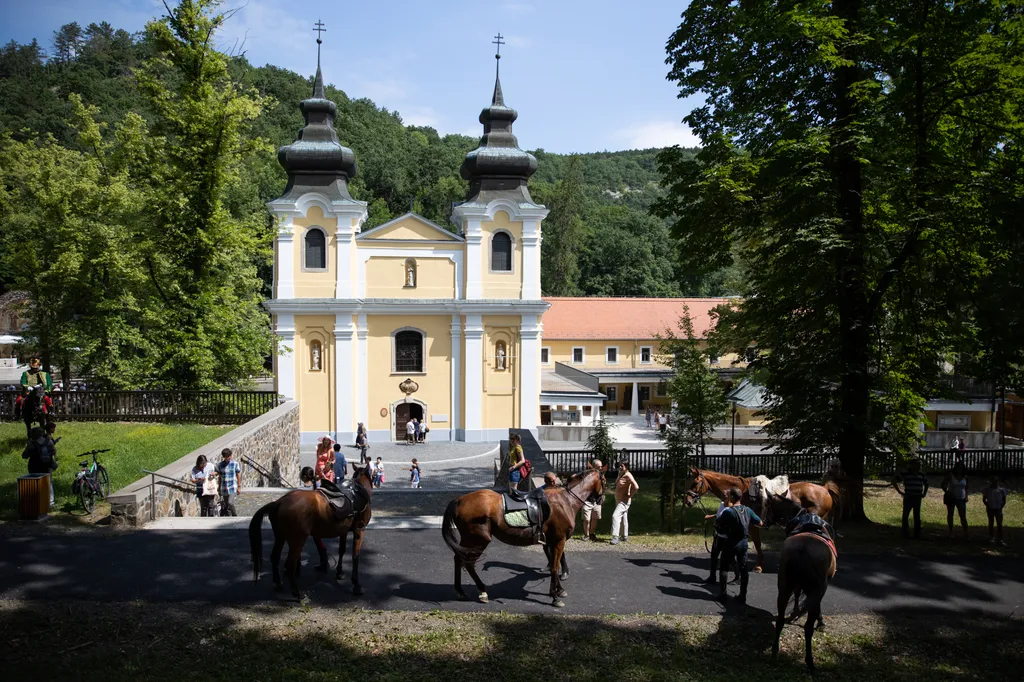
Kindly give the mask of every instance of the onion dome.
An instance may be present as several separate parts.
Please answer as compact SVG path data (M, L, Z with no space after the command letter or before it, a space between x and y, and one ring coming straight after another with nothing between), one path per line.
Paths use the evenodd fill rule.
M512 131L512 124L518 117L517 111L505 105L499 77L497 73L491 105L481 111L479 121L484 127L484 133L477 148L467 155L461 167L461 176L470 183L468 201L473 202L481 199L481 195L490 195L496 192L504 194L513 192L532 202L527 186L528 179L537 169L538 163L535 157L519 148L517 140ZM492 197L486 196L482 200L487 201Z
M278 161L288 174L288 183L283 198L296 198L310 191L323 192L333 199L351 199L348 189L348 182L356 176L357 168L353 151L341 144L334 128L334 119L337 109L336 104L325 97L323 79L318 57L318 63L312 97L301 102L300 107L305 119L305 126L300 130L296 141L279 149Z

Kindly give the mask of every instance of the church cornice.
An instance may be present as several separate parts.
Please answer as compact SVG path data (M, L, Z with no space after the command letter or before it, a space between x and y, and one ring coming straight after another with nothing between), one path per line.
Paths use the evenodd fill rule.
M290 299L273 299L265 301L263 305L272 314L377 314L495 315L541 315L551 306L544 300L499 299L473 300L441 299L388 299L372 298L360 299L294 298Z

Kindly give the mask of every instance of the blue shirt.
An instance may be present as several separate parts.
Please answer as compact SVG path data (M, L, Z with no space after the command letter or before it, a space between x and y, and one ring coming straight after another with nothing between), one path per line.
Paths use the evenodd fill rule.
M218 464L218 471L220 474L220 495L236 495L239 487L241 468L236 461L232 460L228 462L222 462Z
M336 460L335 458L334 469L335 477L336 481L340 481L345 480L347 473L347 461L342 451L335 452Z

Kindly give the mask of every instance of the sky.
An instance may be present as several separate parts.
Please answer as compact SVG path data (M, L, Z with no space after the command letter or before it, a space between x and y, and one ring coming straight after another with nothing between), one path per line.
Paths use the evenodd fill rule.
M605 151L698 143L681 120L700 99L679 100L676 85L666 80L665 43L679 23L686 0L635 0L628 2L569 0L379 0L372 2L285 0L227 0L223 7L238 9L218 38L218 47L227 51L242 50L253 65L273 64L311 77L316 67L315 23L319 18L326 26L322 57L324 78L354 98L367 97L380 106L400 113L406 124L432 126L440 132L480 136L479 111L487 105L494 85L494 34L502 33L501 81L506 103L520 112L514 130L522 147L560 153ZM166 13L159 0L0 0L0 41L28 42L34 37L49 50L54 30L74 20L83 26L105 20L116 27L138 32L148 20Z

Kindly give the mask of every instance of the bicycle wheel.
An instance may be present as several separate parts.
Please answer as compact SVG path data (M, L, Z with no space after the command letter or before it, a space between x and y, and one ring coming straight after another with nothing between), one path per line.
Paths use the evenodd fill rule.
M100 496L105 499L110 493L110 481L108 473L102 465L97 465L96 478Z
M83 480L81 483L79 490L79 499L82 506L87 514L91 514L95 508L96 490L91 481Z

